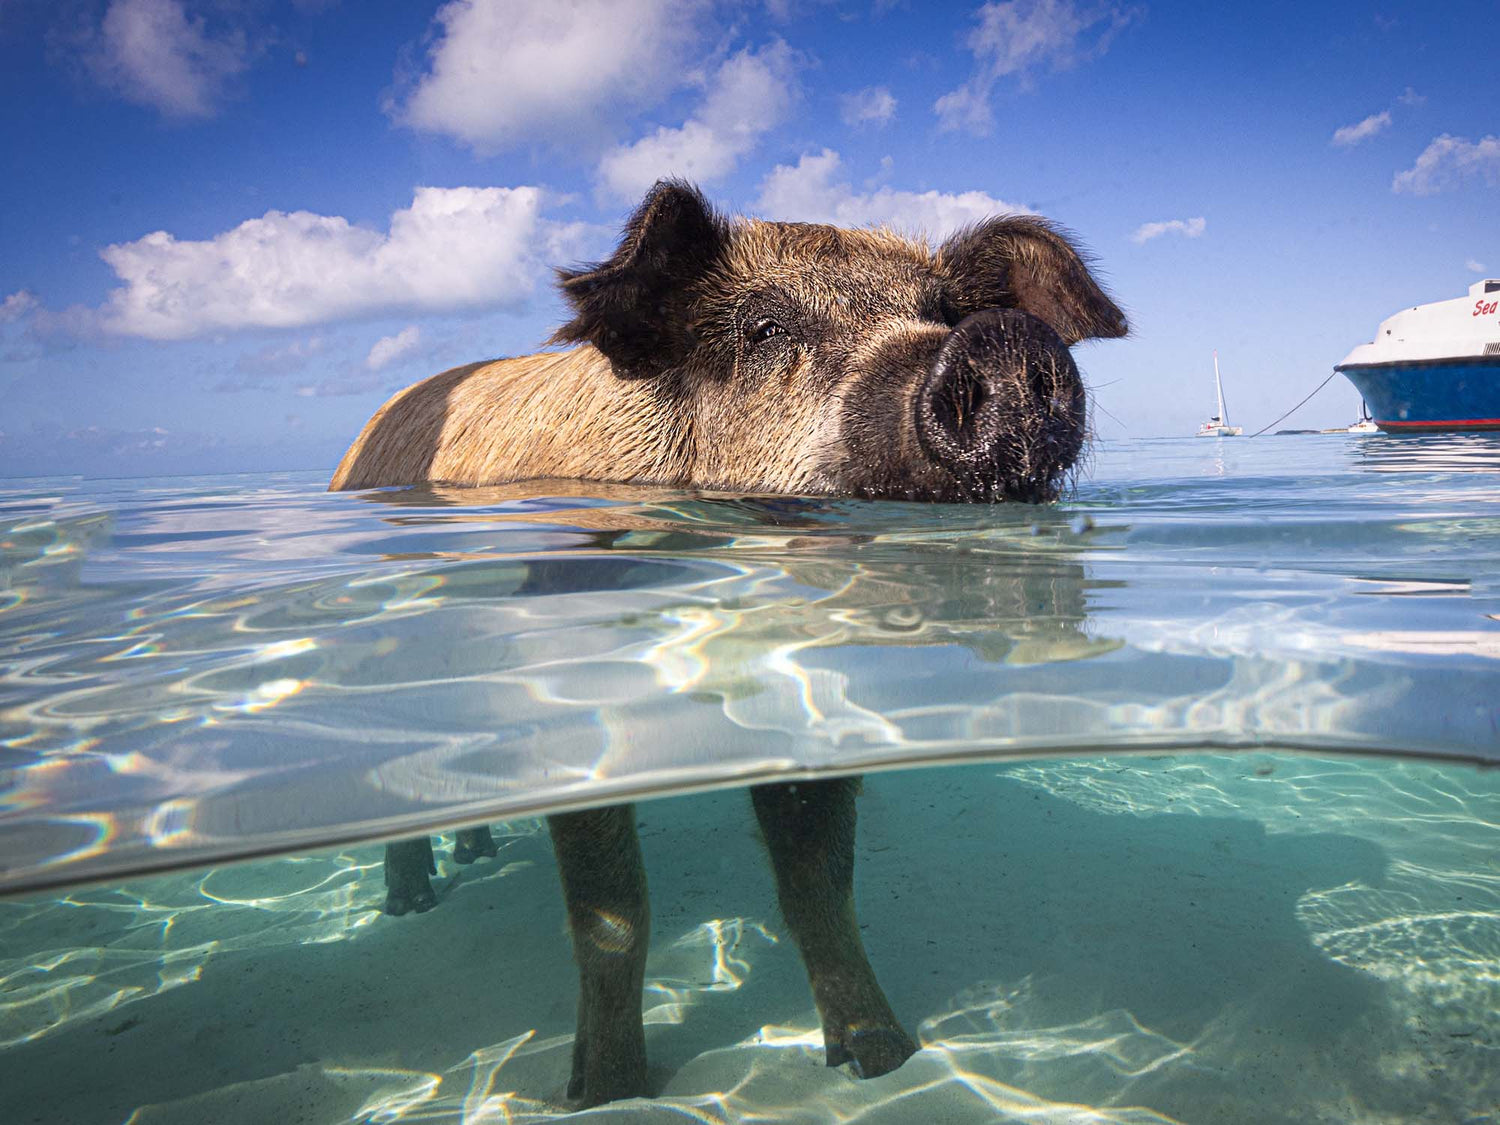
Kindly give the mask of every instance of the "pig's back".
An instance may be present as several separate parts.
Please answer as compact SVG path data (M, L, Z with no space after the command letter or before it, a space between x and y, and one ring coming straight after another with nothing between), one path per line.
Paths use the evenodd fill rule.
M329 486L333 491L432 482L471 487L539 477L667 481L680 474L684 442L669 419L662 417L661 403L642 386L614 378L607 360L591 347L476 363L444 371L397 393L375 413L341 460Z

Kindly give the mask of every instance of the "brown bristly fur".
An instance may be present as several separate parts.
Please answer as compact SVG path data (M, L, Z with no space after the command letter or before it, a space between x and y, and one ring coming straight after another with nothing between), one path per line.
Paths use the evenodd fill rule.
M963 319L990 309L1018 308L1051 326L1064 342L1125 332L1124 318L1097 285L1061 230L1034 216L1001 216L963 230L938 248L884 228L844 229L823 225L722 218L691 185L664 181L632 216L612 257L558 273L573 314L551 341L576 348L454 368L395 395L368 423L340 464L329 487L336 490L425 483L478 487L527 479L573 479L756 492L961 499L1040 498L1078 450L1054 456L1053 390L1039 397L1015 381L1015 407L991 480L940 468L921 447L912 414L915 397L951 329ZM776 326L780 338L764 348L748 343L758 324Z
M499 360L452 369L399 392L376 413L344 456L330 483L331 491L429 482L463 486L493 484L528 478L601 478L619 481L667 482L682 479L690 462L691 436L680 412L662 408L663 389L650 382L630 382L614 379L608 361L590 346L566 351Z

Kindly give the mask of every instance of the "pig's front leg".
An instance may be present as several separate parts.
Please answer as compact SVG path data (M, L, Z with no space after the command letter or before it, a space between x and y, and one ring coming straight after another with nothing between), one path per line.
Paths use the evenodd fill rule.
M849 1061L860 1078L875 1077L898 1068L918 1048L898 1022L871 969L860 938L853 897L856 778L755 786L752 799L774 869L781 911L803 958L824 1032L826 1063L832 1067Z
M455 841L452 855L455 862L462 865L472 864L481 857L494 858L498 856L498 848L487 825L456 830Z
M585 1107L645 1094L647 1073L642 1012L642 992L649 934L649 913L646 877L637 836L633 806L626 805L550 816L548 822L559 866L572 942L580 978L578 1018L567 1097Z
M430 837L425 836L389 843L386 847L384 866L384 880L388 891L384 909L387 914L397 916L413 911L424 912L435 906L436 899L428 877L437 873Z

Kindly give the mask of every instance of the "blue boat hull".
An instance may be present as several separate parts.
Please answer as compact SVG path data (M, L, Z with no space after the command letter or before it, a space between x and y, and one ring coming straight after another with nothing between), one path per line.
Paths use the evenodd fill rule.
M1395 433L1479 430L1500 430L1500 358L1486 357L1472 360L1451 360L1370 365L1348 364L1335 367L1360 391L1376 424L1384 431Z

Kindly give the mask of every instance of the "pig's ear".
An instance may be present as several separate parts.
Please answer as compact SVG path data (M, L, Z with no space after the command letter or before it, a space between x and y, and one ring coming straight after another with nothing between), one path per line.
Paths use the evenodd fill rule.
M1091 275L1084 259L1064 235L1045 220L1027 215L992 218L956 233L938 251L938 266L950 282L950 299L963 315L994 307L1019 308L1048 323L1069 345L1090 337L1123 337L1127 332L1126 318Z
M688 314L695 284L722 255L728 229L697 189L681 181L664 180L657 183L627 223L620 245L607 261L579 269L559 271L560 286L576 315L552 336L555 343L591 343L610 359L617 374L629 378L648 378L680 364L694 345Z

